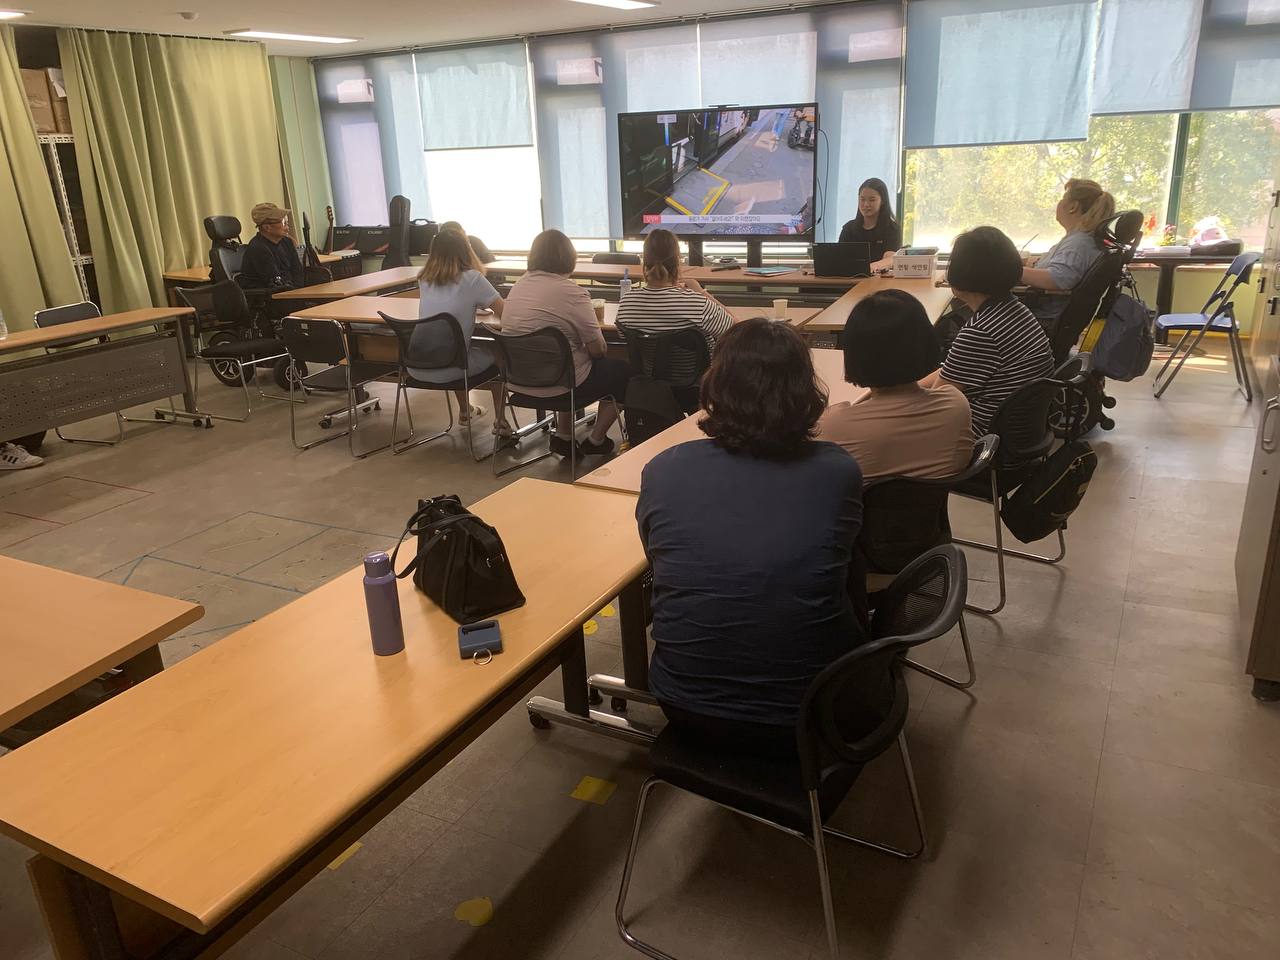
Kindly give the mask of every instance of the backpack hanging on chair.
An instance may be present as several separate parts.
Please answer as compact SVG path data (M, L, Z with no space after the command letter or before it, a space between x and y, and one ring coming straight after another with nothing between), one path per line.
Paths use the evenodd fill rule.
M1048 536L1066 525L1067 520L1081 502L1097 465L1097 454L1086 441L1072 440L1062 445L1031 473L1029 477L1001 504L1000 515L1005 525L1022 543L1033 543Z

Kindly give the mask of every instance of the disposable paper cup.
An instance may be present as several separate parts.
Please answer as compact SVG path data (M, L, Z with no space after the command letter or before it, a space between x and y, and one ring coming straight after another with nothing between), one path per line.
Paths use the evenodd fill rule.
M786 298L773 300L774 319L779 320L783 320L787 318L788 300Z
M606 301L603 299L593 299L591 303L596 315L598 322L603 323L605 318L605 309Z

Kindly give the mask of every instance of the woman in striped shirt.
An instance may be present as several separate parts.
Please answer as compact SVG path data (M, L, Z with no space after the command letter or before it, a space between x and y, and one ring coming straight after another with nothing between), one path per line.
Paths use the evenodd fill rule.
M1010 292L1021 281L1022 258L1011 240L995 227L981 226L961 234L953 244L947 276L954 296L970 307L974 314L955 339L940 370L933 375L959 388L970 402L974 436L985 435L1002 403L1024 384L1051 375L1054 367L1051 345L1035 315Z
M641 331L659 333L694 327L699 328L713 353L718 339L726 333L734 321L728 310L693 279L682 279L680 275L680 250L675 235L666 229L656 229L646 236L642 257L644 286L632 290L619 304L617 322ZM689 351L672 351L671 376L678 379L688 378L694 371L695 358ZM697 407L697 392L695 387L689 397L677 397L683 405Z

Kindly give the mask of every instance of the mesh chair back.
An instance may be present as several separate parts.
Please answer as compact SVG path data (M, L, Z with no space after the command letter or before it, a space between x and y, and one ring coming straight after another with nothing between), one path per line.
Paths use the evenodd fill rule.
M335 366L347 359L346 345L341 325L335 320L322 319L310 320L287 316L282 322L281 329L282 339L292 359L298 361Z
M991 425L991 432L999 437L999 461L1001 465L1016 465L1040 459L1047 455L1053 444L1055 436L1051 427L1051 414L1054 404L1059 398L1063 385L1053 378L1042 378L1023 385L1003 402Z
M101 314L99 308L90 301L82 301L77 303L62 305L37 311L34 316L34 324L37 328L44 329L58 325L82 320L99 318ZM53 352L64 348L77 346L98 339L97 335L77 339L51 348L47 348L47 352Z
M598 253L592 256L592 263L599 264L608 264L634 266L641 266L641 259L638 254L630 253L614 253Z
M691 386L698 383L710 364L710 353L706 340L701 331L693 327L673 331L651 332L637 329L631 325L620 322L616 325L625 342L632 371L677 387ZM692 372L686 376L673 376L672 369L675 359L692 358Z
M468 345L463 335L459 321L449 313L442 313L416 320L399 320L379 311L379 315L395 334L398 346L398 362L402 371L409 366L422 369L468 368ZM414 333L419 329L434 329L446 332L439 337L440 346L428 349L416 348L412 341Z
M548 327L526 334L494 334L500 367L508 384L514 385L517 392L520 387L546 388L557 387L569 390L575 386L575 369L571 347L565 334L557 328Z
M995 435L987 435L977 440L969 465L957 476L940 479L926 479L898 476L881 478L868 483L863 492L863 520L858 539L858 548L867 563L868 573L898 573L920 556L934 547L950 542L952 538L948 512L949 494L954 487L984 474L993 467L999 441Z
M896 638L904 649L938 637L950 630L959 621L967 594L967 565L963 551L952 543L935 548L919 557L904 569L883 592L871 620L870 631L873 640L878 642L890 637Z
M193 329L195 340L199 342L204 328L207 324L214 323L236 327L250 327L253 319L242 289L233 280L227 280L212 284L191 288L184 287L174 288L179 301L194 310Z

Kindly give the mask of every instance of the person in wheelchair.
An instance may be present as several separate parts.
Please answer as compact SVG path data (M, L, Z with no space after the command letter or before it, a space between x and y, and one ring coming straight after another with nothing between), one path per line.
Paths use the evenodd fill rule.
M1102 253L1093 233L1099 225L1115 214L1115 200L1097 182L1084 179L1071 179L1066 182L1063 195L1055 208L1055 217L1066 233L1048 252L1023 267L1021 281L1032 290L1022 298L1050 336L1071 292Z
M235 280L247 291L260 292L266 296L262 304L256 304L257 324L263 337L276 336L275 326L286 314L289 308L287 303L271 300L271 292L305 286L305 273L297 247L290 233L290 212L271 202L264 202L253 206L250 216L258 231L246 246L241 269Z

